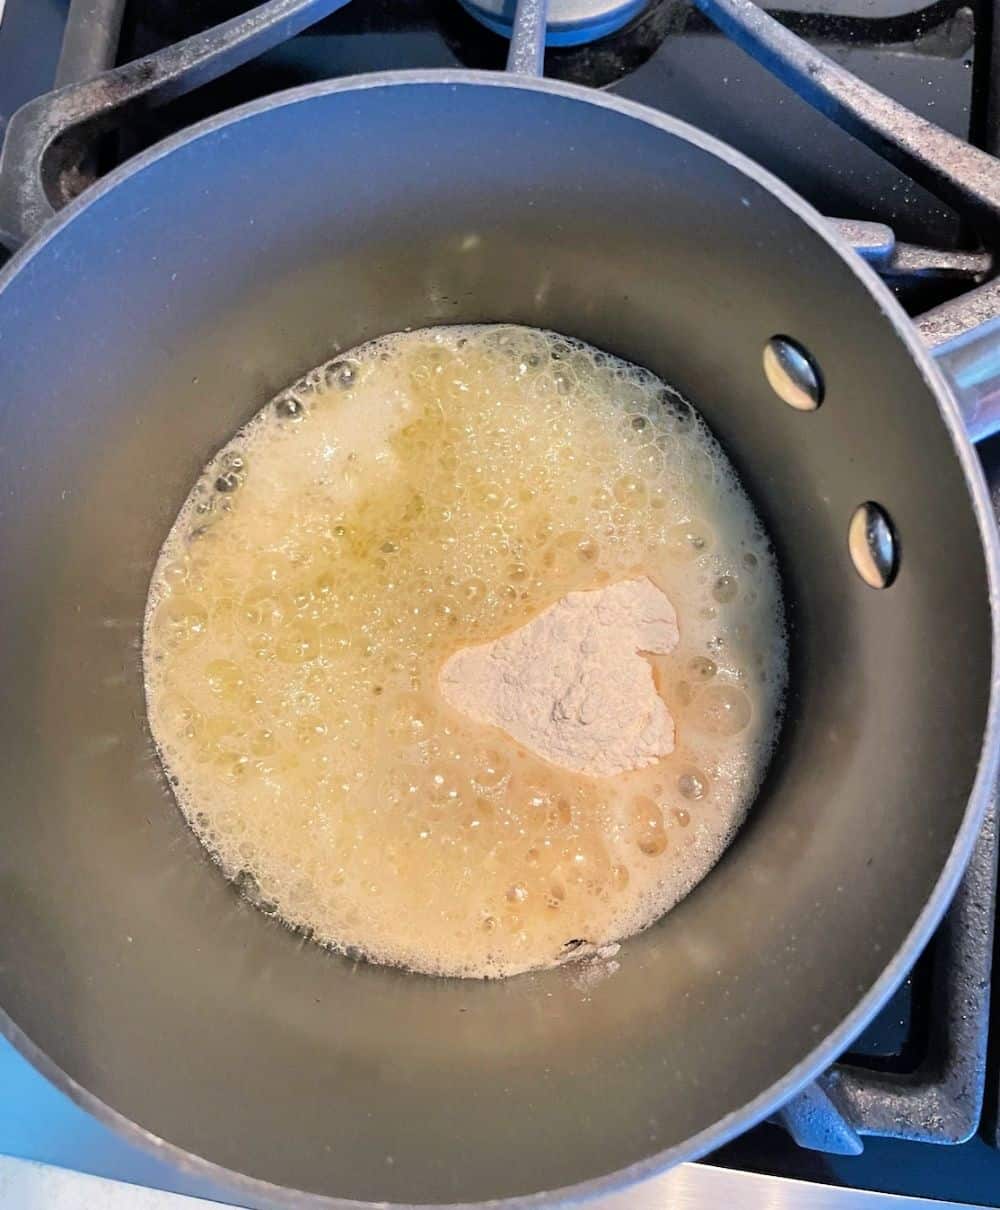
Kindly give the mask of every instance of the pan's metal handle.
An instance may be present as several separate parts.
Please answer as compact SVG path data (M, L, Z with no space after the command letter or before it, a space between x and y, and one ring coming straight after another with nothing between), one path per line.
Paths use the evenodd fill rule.
M976 443L1000 432L1000 279L995 279L960 299L933 310L918 319L917 326L949 381L971 439Z
M80 191L76 168L86 155L95 133L112 126L134 107L161 104L214 79L270 49L344 6L348 0L268 0L242 15L143 58L102 73L89 80L63 87L30 101L10 118L0 158L0 242L12 251L32 236L58 209Z

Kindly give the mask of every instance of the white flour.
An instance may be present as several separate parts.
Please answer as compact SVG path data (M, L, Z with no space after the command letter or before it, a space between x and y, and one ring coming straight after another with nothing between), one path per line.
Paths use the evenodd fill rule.
M645 577L590 591L571 592L525 625L498 640L458 651L447 660L440 673L441 692L449 704L478 722L498 726L543 759L570 770L594 776L612 776L651 764L674 751L674 721L655 688L650 663L639 653L668 654L679 644L676 614L668 598Z

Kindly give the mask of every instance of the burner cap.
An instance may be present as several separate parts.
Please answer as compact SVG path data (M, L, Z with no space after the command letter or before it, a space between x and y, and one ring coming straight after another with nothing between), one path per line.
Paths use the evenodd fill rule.
M548 0L546 45L554 47L576 46L591 42L618 31L646 7L649 0ZM516 4L515 0L459 0L463 7L479 22L497 34L510 38Z

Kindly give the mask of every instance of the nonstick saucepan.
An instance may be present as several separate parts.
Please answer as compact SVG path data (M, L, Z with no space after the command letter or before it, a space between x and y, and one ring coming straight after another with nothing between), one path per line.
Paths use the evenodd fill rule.
M996 767L995 637L999 546L987 495L950 381L890 292L822 216L758 165L690 126L614 97L523 75L538 59L528 12L514 40L514 74L429 71L327 81L263 99L198 125L131 160L48 220L0 275L0 632L1 638L0 995L5 1033L45 1074L101 1119L258 1205L474 1202L539 1195L544 1203L620 1189L710 1149L769 1114L840 1054L909 968L949 902L977 836ZM300 939L238 897L185 826L157 765L145 721L139 638L150 571L170 524L207 457L279 389L338 350L407 326L504 320L559 330L650 368L697 404L733 460L778 550L791 631L791 681L781 742L750 818L712 874L659 923L623 944L615 974L584 986L571 966L494 983L435 979L346 960ZM990 288L962 309L944 309L924 328L951 337L978 306L983 327L942 347L976 436L992 431ZM42 127L45 163L65 166L71 126L110 98L141 91L156 73L135 64L63 94L60 129ZM5 163L8 234L22 238L59 200L44 176L10 183L13 157L41 128L14 120ZM1000 192L996 164L983 155L957 191L989 228ZM748 9L711 0L716 14L746 28ZM251 42L276 9L265 5L242 31ZM933 157L926 174L947 194L949 169ZM278 0L282 21L311 6Z

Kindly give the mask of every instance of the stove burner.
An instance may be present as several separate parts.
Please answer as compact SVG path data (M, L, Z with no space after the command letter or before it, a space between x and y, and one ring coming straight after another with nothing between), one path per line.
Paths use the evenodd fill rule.
M550 47L573 47L593 42L620 30L647 7L649 0L550 0L547 13L546 45ZM514 0L459 0L463 8L486 28L506 38L511 36L516 5Z

